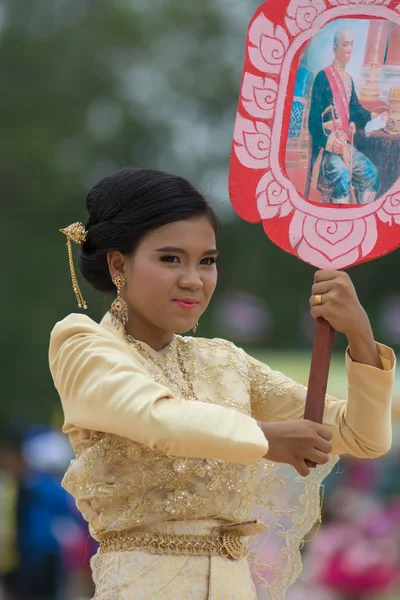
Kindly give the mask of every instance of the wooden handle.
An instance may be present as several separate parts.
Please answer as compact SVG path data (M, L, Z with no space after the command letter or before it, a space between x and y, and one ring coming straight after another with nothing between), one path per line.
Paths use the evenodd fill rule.
M334 335L334 330L329 323L323 318L318 318L316 324L309 379L308 386L305 409L304 418L317 423L322 423L323 419L325 400L329 371Z
M334 330L329 323L323 317L317 318L311 363L305 409L304 418L317 423L322 423L324 411L326 393L334 335ZM311 461L306 460L307 467L315 468L316 464Z

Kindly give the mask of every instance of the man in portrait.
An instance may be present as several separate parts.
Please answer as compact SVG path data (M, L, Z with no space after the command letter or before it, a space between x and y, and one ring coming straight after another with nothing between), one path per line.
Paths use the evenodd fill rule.
M318 188L322 196L322 202L336 204L366 204L374 201L380 184L378 170L371 160L353 146L353 141L356 130L361 129L376 115L365 109L358 100L353 80L345 68L351 59L354 43L354 34L349 28L342 28L335 31L333 43L334 60L332 64L318 73L313 83L309 119L309 130L312 140L312 155L310 175L312 189ZM385 119L388 114L382 113L381 117Z

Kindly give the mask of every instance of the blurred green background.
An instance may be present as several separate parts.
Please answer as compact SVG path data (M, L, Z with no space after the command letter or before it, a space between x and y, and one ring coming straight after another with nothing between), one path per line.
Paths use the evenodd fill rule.
M2 329L3 339L1 363L5 371L1 416L16 415L30 422L49 418L57 399L48 372L46 353L50 331L55 322L76 309L71 287L64 236L57 231L75 220L86 221L85 196L92 185L101 177L127 165L164 169L186 176L206 194L225 224L218 244L221 252L218 289L209 311L202 319L198 335L226 336L242 344L281 350L311 350L313 325L307 318L309 294L315 269L278 249L266 238L261 225L250 225L235 216L229 202L227 183L230 150L241 76L247 24L259 4L258 0L204 0L197 2L170 0L45 0L34 2L12 0L0 2L0 77L3 85L0 97L1 132L0 161L3 261ZM384 258L349 270L361 299L371 319L377 337L393 345L400 345L399 251ZM261 310L262 325L254 340L222 323L220 306L237 300L240 306L246 303L245 291ZM109 303L83 285L91 316L99 320ZM344 340L337 336L336 350L344 349Z
M155 168L182 174L199 187L213 205L224 223L220 239L219 287L207 313L202 318L197 336L227 337L280 370L306 383L312 344L314 324L308 314L308 300L315 269L278 249L266 238L262 226L245 223L232 213L227 188L229 158L240 82L247 24L260 2L256 0L39 0L0 0L0 132L0 169L2 232L2 333L1 358L3 386L0 421L5 436L11 426L59 423L59 401L48 372L47 351L50 331L56 322L77 309L71 286L65 240L59 229L75 221L86 220L85 197L91 186L103 176L128 165ZM400 251L349 271L374 327L376 338L398 349L400 342ZM346 341L337 334L330 386L331 393L345 394L343 350ZM92 318L100 320L111 300L100 297L83 283L82 288Z

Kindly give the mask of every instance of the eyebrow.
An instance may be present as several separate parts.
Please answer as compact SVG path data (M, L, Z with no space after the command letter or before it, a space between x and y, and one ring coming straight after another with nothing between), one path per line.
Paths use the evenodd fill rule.
M170 246L166 246L168 247L159 248L154 251L161 252L174 252L183 254L187 255L188 253L187 251L181 248ZM217 255L218 257L219 252L214 248L215 249L210 249L203 252L203 256L206 255Z

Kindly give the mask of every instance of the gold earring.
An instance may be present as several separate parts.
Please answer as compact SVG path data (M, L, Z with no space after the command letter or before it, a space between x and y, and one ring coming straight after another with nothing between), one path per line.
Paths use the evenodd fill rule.
M109 311L111 315L113 325L118 328L121 323L125 327L128 321L128 306L127 304L120 295L121 289L126 285L127 281L124 275L117 275L112 278L113 283L117 288L117 297L112 303L110 307Z
M199 320L192 329L193 333L195 334L197 330L199 325Z

